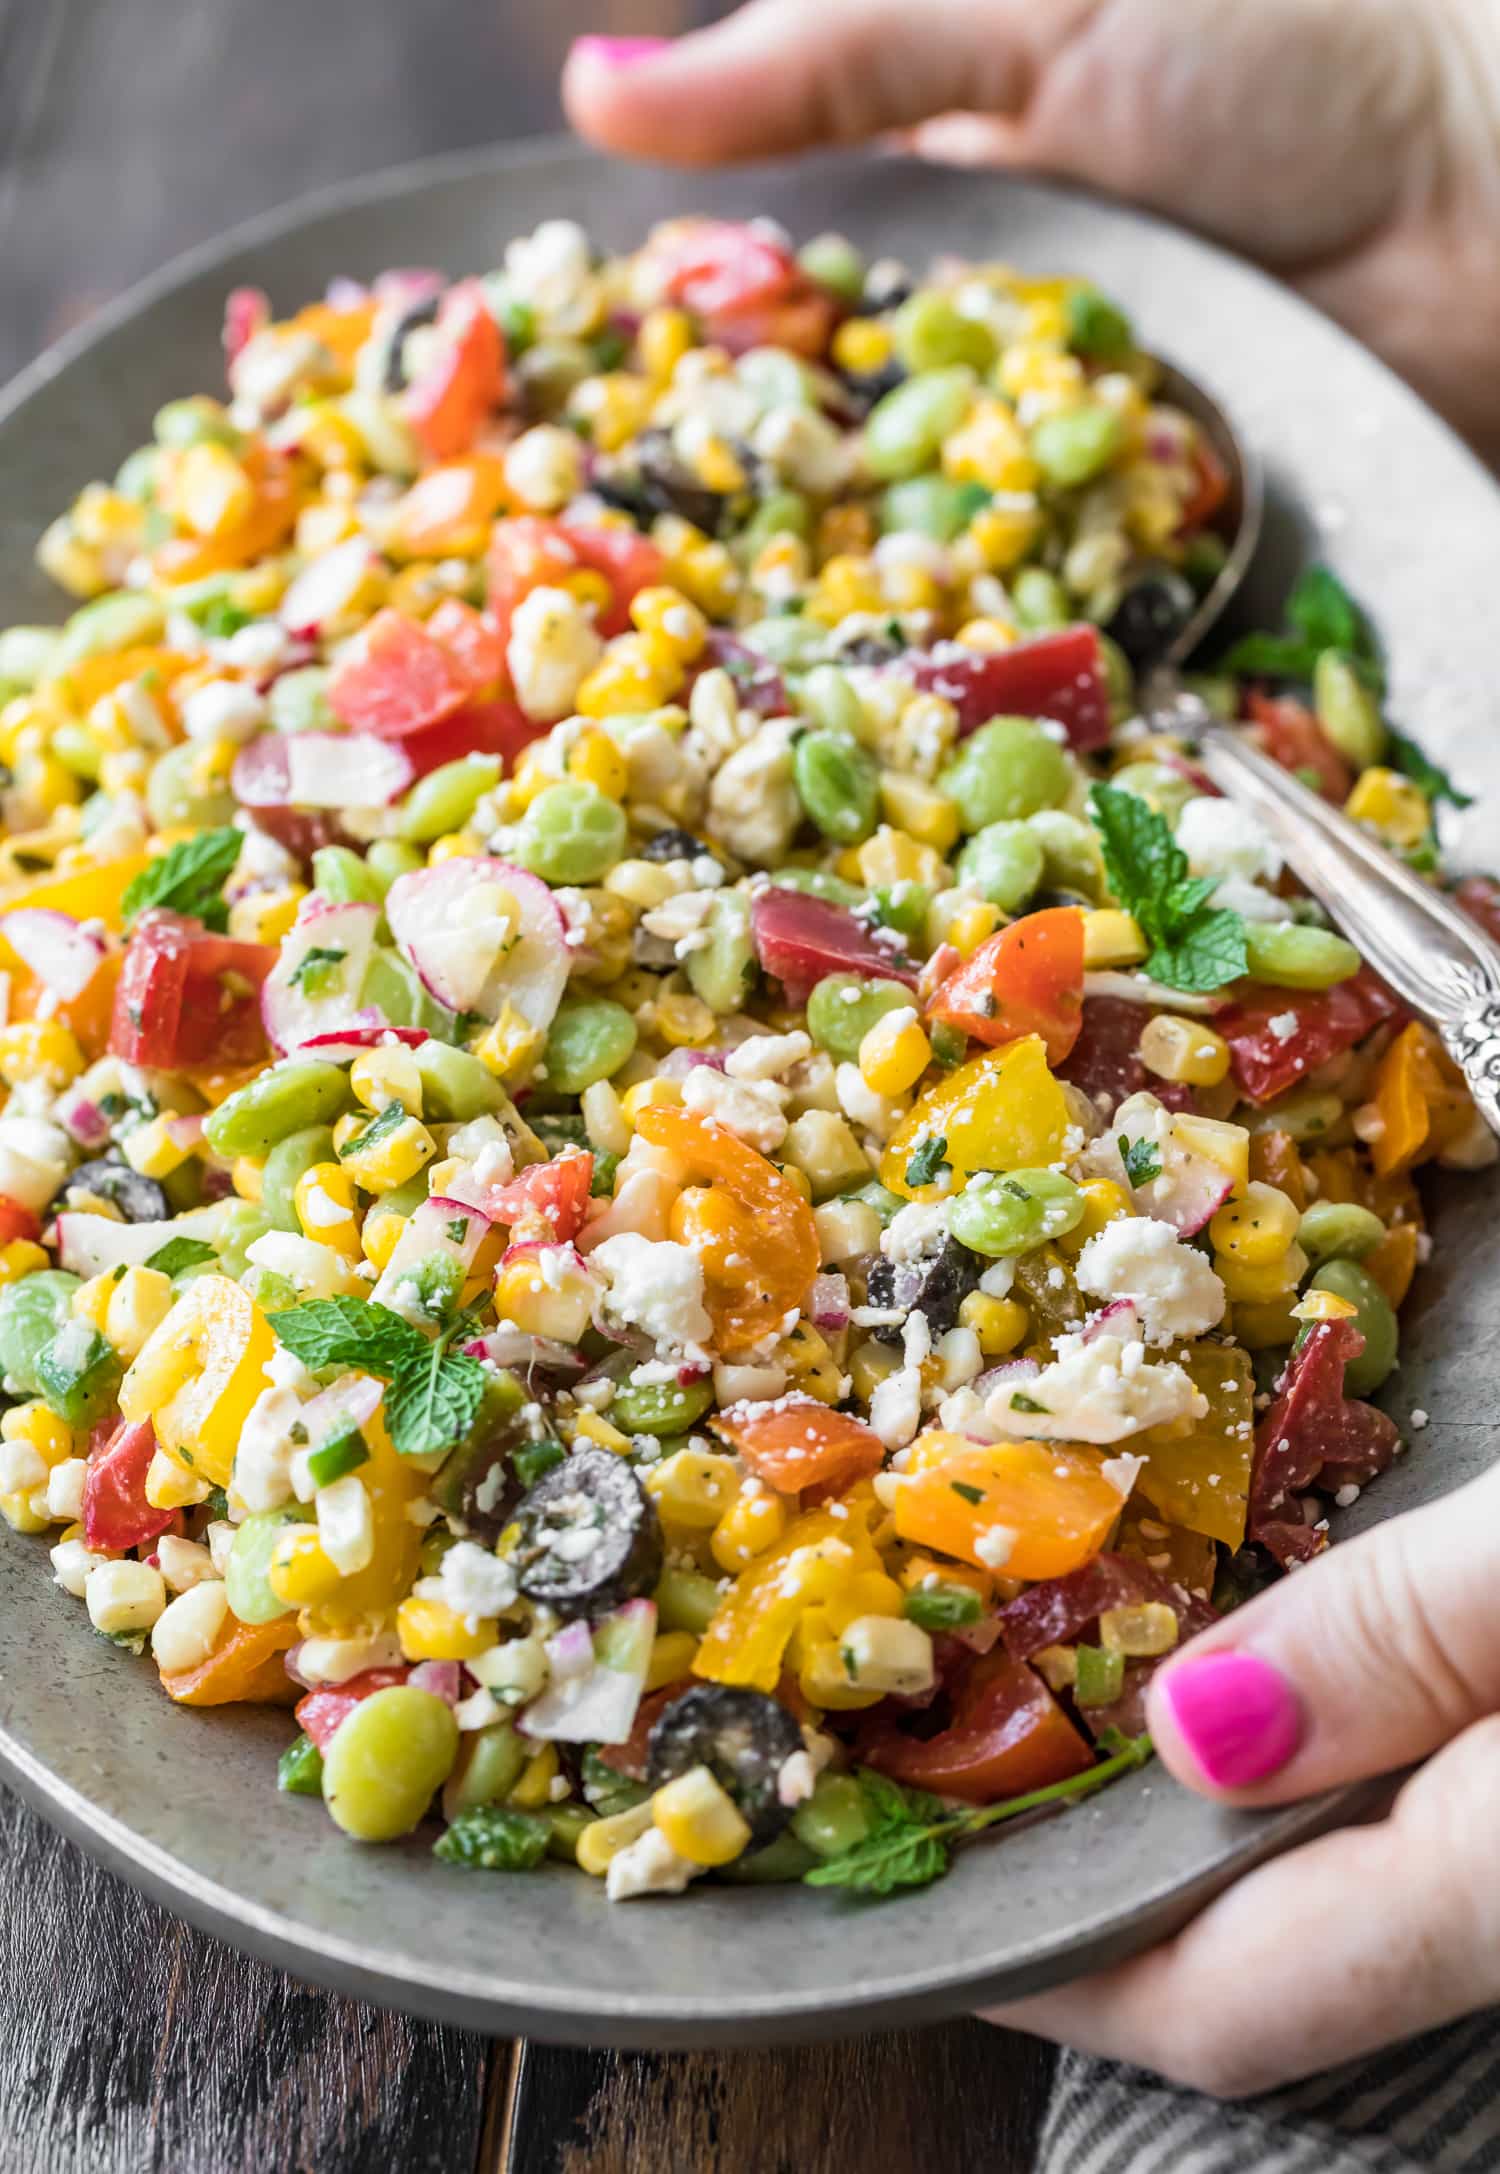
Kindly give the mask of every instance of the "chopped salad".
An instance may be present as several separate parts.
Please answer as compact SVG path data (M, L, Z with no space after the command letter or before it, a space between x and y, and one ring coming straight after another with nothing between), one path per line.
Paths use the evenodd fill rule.
M1368 1400L1397 1363L1398 1310L1427 1245L1414 1169L1493 1153L1454 1067L1284 871L1271 839L1140 715L1135 687L1223 565L1224 468L1197 423L1162 399L1126 314L1090 284L949 259L919 278L826 236L799 251L773 226L681 219L608 258L571 222L547 221L480 279L395 271L278 319L262 293L229 296L226 396L172 400L112 482L87 486L38 549L77 607L63 625L1 633L0 1513L46 1545L55 1582L179 1704L295 1707L278 1781L363 1842L397 1839L441 1810L440 1860L507 1872L563 1857L625 1899L715 1876L888 1892L939 1876L956 1842L1141 1761L1145 1684L1178 1642L1328 1540L1327 1520L1399 1452L1396 1425ZM1284 629L1242 639L1198 691L1437 884L1444 775L1385 719L1379 643L1332 574L1300 581ZM1500 887L1481 877L1455 895L1500 926Z

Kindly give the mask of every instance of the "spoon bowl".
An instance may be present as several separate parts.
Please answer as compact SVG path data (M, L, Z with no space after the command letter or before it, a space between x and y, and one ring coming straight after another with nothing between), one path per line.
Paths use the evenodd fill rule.
M1227 610L1247 574L1261 538L1265 505L1264 477L1259 459L1240 437L1223 406L1201 383L1173 364L1158 359L1160 397L1189 415L1201 428L1228 475L1228 491L1213 526L1228 547L1225 563L1188 618L1179 625L1169 642L1149 660L1152 667L1168 671L1184 666Z

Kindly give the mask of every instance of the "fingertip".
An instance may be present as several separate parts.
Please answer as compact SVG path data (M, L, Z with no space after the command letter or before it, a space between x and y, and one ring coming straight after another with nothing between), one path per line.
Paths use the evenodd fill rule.
M1190 1653L1158 1673L1148 1693L1148 1721L1154 1744L1176 1779L1201 1793L1233 1801L1253 1801L1253 1792L1282 1772L1302 1744L1306 1720L1300 1698L1282 1671L1260 1653L1230 1648Z
M670 49L671 41L661 37L611 37L590 34L576 38L566 58L562 76L562 99L568 118L581 134L612 149L634 149L637 132L631 124L637 109L641 72Z

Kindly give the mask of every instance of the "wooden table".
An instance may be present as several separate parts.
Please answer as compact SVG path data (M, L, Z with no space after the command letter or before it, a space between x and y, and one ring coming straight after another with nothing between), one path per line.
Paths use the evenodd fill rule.
M874 2174L1004 2174L1027 2167L1050 2062L1035 2044L972 2023L785 2054L595 2055L489 2041L324 1994L202 1937L141 1899L0 1793L3 1931L0 1935L0 2162L10 2174L293 2174L499 2174L697 2174ZM672 32L724 9L676 0L164 0L0 0L0 378L117 292L188 245L305 190L388 163L557 126L556 77L569 40L581 31Z

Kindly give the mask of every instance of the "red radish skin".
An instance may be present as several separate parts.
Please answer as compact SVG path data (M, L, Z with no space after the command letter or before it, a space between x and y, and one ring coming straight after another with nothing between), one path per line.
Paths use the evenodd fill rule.
M818 981L837 972L894 980L915 990L918 974L905 958L882 947L869 929L842 906L783 886L768 885L755 893L751 908L752 940L756 955L765 972L784 984L789 1002L801 1005Z
M526 871L496 859L474 855L399 877L386 898L385 911L397 944L431 995L452 1011L496 1018L505 1002L539 1032L551 1024L568 978L568 958L563 917L547 885ZM487 888L505 893L521 916L518 941L507 912L491 911L480 894Z

